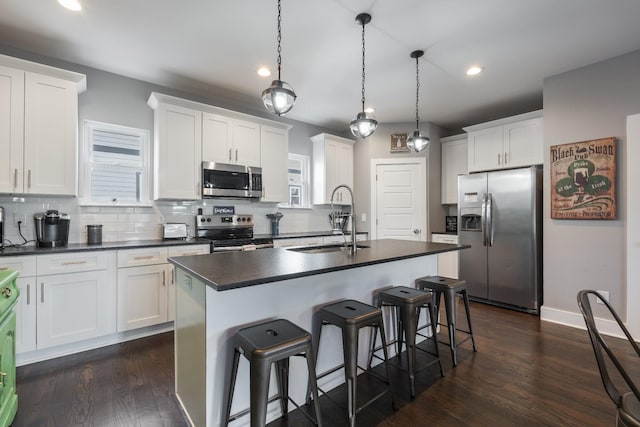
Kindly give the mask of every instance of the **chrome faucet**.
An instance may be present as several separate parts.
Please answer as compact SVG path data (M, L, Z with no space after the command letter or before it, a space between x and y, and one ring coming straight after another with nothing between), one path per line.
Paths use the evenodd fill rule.
M352 189L348 185L342 184L335 187L331 195L330 203L332 212L334 211L333 204L334 195L338 189L343 188L347 189L350 194L351 199L350 208L351 228L351 248L350 250L351 254L355 254L357 249L356 240L356 231L354 203L354 198ZM344 231L343 236L344 238Z

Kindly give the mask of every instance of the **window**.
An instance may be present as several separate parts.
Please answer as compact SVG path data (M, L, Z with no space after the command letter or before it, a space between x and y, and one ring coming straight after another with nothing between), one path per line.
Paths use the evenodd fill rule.
M81 182L82 205L119 206L147 206L151 204L149 186L150 176L149 157L149 131L140 129L86 120L84 124L84 139L82 160L84 164L81 169L84 173Z
M289 199L287 204L283 205L287 207L300 208L309 208L309 186L309 158L308 156L289 153L288 158L288 167Z

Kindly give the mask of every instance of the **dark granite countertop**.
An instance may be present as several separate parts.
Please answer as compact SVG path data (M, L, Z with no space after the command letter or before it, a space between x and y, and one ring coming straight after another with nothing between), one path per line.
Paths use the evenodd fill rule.
M169 261L200 279L217 291L221 291L325 273L422 256L469 248L469 245L459 245L385 239L384 240L362 241L358 243L369 247L358 250L354 256L344 252L314 253L298 252L280 248L241 252L224 252L202 255L169 258Z
M293 238L318 237L329 236L333 236L338 234L333 233L331 229L327 231L320 231L298 232L281 233L276 236L269 234L255 234L253 238L272 238L273 240ZM358 232L355 234L368 234L368 232ZM350 233L348 232L345 234L350 235Z
M123 241L113 242L104 242L98 245L90 245L83 243L74 243L63 247L47 248L42 248L32 245L13 247L6 247L0 250L0 257L5 256L32 255L42 255L55 254L69 252L97 251L127 249L136 249L149 247L172 246L177 246L203 244L210 244L210 241L206 239L199 239L195 238L193 239L183 240L179 239L163 240L159 239L149 240Z

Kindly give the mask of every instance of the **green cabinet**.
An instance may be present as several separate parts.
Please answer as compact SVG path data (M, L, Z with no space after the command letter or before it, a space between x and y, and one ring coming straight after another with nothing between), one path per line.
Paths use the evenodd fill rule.
M16 329L16 316L14 310L19 293L16 283L16 279L18 275L17 271L8 270L0 271L0 427L4 427L8 426L12 423L17 411L18 403L18 398L16 392L16 372L15 355L16 337L15 333Z

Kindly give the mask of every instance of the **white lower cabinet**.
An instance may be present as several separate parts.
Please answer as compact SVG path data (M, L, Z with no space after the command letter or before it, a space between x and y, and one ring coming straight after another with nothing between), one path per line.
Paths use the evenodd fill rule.
M209 245L201 245L124 250L118 251L118 267L117 330L120 332L154 325L175 320L175 285L172 265L167 263L167 257L195 255L209 253Z
M451 278L457 279L459 278L458 273L459 264L458 255L458 251L447 252L438 254L438 275ZM437 243L458 244L458 235L440 234L434 233L432 236L432 242Z
M15 257L4 257L0 258L0 270L9 269L18 271L19 275L17 279L17 284L20 294L15 307L16 317L16 353L36 350L36 256L17 256Z

